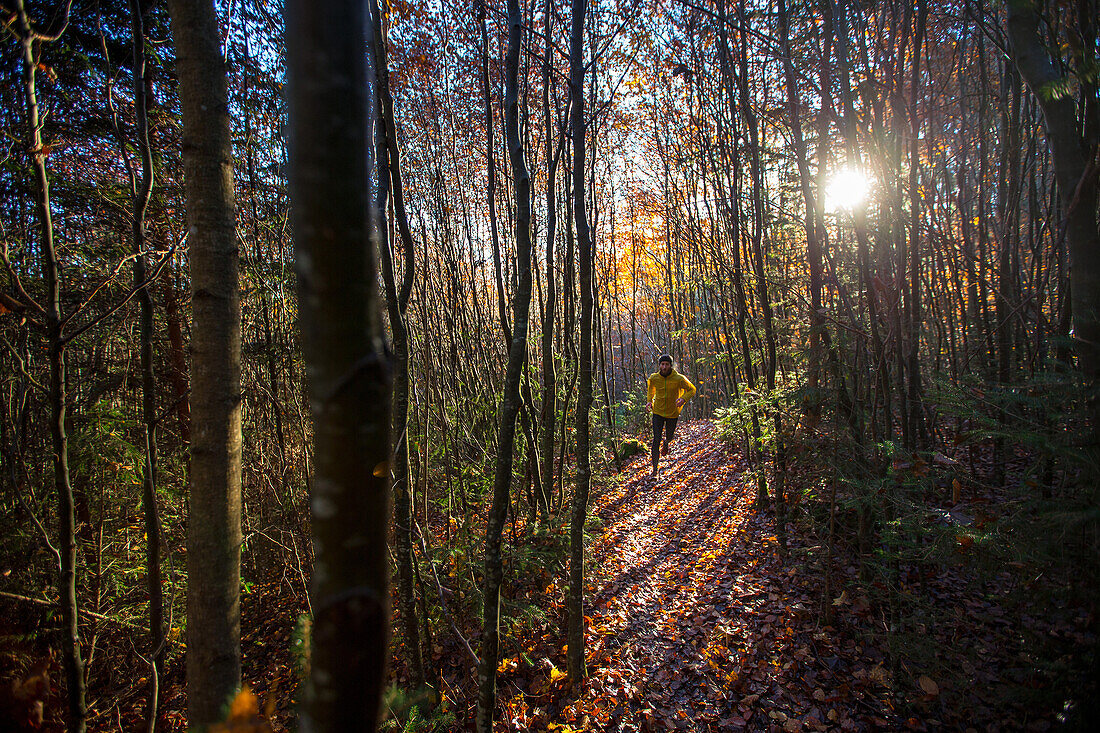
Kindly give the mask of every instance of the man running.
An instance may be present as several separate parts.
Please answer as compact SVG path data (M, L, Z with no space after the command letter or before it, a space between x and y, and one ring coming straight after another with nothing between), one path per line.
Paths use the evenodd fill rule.
M658 359L659 371L648 377L647 409L652 410L651 476L658 476L659 455L667 455L669 445L673 438L677 420L684 404L696 394L696 388L685 376L674 370L672 356L663 353ZM663 446L661 442L662 431L665 437Z

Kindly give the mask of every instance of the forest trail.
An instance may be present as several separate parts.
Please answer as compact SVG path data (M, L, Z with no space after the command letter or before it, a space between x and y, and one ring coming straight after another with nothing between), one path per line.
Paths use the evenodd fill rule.
M743 455L720 440L713 422L682 423L658 480L649 477L649 451L632 460L592 508L592 572L585 592L588 677L580 687L568 691L564 673L550 673L549 683L558 677L562 695L538 696L547 685L534 685L526 696L535 713L507 730L600 731L697 731L1050 730L1065 682L1035 663L1038 654L1067 656L1073 647L1092 644L1087 610L1068 606L1033 608L1030 578L1036 571L1017 562L984 575L966 546L960 546L956 561L902 582L898 603L915 604L914 587L935 601L934 606L910 607L914 622L905 630L888 633L884 589L860 584L854 548L840 545L833 561L833 591L825 597L822 542L805 523L791 523L788 556L780 557L773 512L755 510L756 481ZM973 500L991 514L1000 511L995 494ZM790 500L797 501L799 476L791 474ZM831 626L824 619L825 602L834 612Z
M886 725L889 714L872 688L887 678L878 651L833 638L814 623L819 596L812 596L795 568L780 561L772 514L753 510L757 492L744 458L721 442L711 422L683 423L656 480L648 476L648 454L640 456L624 469L624 481L603 497L592 513L603 523L603 534L591 549L598 568L587 596L589 677L572 707L562 710L561 719L573 722L557 730L581 729L635 731L679 729L696 731L858 729ZM845 647L843 654L833 649L834 643Z

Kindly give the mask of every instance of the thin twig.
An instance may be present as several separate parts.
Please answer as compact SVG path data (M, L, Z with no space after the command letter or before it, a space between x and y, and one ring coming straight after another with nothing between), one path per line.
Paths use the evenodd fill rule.
M114 314L130 301L136 294L156 280L160 275L163 269L174 254L176 246L174 243L154 268L153 271L145 281L132 288L125 297L121 299L104 313L98 316L61 340L62 346L69 343Z
M55 601L29 597L2 591L0 591L0 597L48 607L54 607L60 605ZM132 623L100 614L82 608L78 610L80 614L99 620L110 622L121 626L134 629L143 630L141 627Z

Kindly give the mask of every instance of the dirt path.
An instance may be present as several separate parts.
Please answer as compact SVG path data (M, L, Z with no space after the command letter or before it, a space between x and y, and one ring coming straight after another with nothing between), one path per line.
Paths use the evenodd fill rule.
M771 515L753 511L756 492L744 461L719 442L713 424L700 422L682 425L658 480L648 477L648 456L639 456L625 471L623 484L593 508L605 527L591 553L602 569L590 592L589 679L573 706L561 712L570 725L598 730L769 730L861 729L888 724L878 696L870 694L878 676L885 682L878 652L851 645L838 654L829 635L815 627L815 601L797 591L796 570L780 563Z

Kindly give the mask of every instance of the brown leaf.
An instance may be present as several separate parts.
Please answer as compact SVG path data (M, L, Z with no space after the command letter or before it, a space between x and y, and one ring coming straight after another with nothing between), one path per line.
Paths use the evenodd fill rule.
M927 695L934 696L938 696L940 691L936 682L926 675L922 675L919 679L920 686Z
M884 687L890 687L890 672L884 668L882 663L880 661L871 671L868 676L874 682Z

